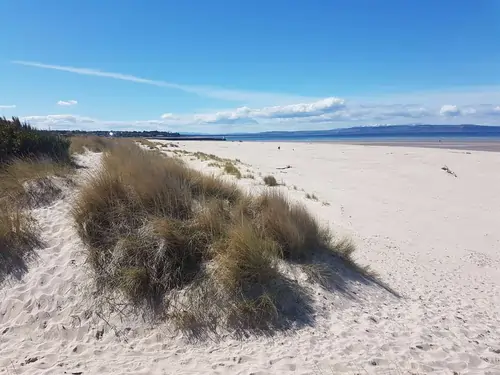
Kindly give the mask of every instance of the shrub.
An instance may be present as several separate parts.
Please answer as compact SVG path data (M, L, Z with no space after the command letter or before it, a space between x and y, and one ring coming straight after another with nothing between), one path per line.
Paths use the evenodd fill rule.
M34 129L26 123L21 123L20 118L13 117L11 121L5 118L0 118L0 164L5 162L14 158L35 157L51 158L52 160L65 161L69 160L69 148L70 144L69 140L49 132Z
M273 186L278 186L278 184L274 176L270 175L263 177L263 179L264 183L268 186L275 187Z

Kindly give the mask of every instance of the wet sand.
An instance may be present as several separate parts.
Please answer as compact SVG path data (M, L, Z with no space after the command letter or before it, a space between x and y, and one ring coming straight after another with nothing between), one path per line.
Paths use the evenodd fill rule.
M412 147L427 148L432 148L451 149L471 151L481 151L500 152L500 139L494 139L492 140L462 140L464 141L456 140L415 140L371 141L346 141L341 143L348 144L359 145L382 146Z

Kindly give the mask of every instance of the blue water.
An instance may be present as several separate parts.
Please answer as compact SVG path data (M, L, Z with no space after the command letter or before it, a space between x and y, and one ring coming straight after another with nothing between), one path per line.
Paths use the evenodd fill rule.
M371 141L375 142L394 141L437 141L441 140L452 141L465 141L470 140L477 141L500 141L500 135L489 135L468 133L464 134L457 133L453 134L447 133L422 133L409 135L407 134L393 134L389 135L385 134L369 135L347 135L295 134L257 134L235 135L225 135L227 141L265 141L269 142L276 141L303 142L337 142L356 141L360 142Z

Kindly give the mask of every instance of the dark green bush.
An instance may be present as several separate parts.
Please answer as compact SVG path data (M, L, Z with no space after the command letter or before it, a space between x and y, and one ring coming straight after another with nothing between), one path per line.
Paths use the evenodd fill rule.
M19 118L13 117L11 121L4 117L0 119L0 163L16 158L32 157L39 158L47 157L54 160L63 161L69 159L69 151L70 141L67 139L47 131L37 130L26 123L22 123Z

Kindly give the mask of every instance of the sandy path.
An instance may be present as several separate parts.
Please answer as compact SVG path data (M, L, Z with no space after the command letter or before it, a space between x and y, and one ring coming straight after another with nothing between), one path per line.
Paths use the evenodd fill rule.
M71 225L69 208L72 192L63 200L34 212L43 227L47 248L39 251L39 259L21 281L12 280L0 287L0 373L11 374L201 374L310 374L363 373L398 374L443 373L500 374L500 270L500 196L497 192L500 185L500 154L476 152L470 154L441 150L307 144L283 144L280 151L273 143L181 142L183 149L199 150L221 156L241 159L254 174L271 172L288 185L281 188L293 198L300 200L339 233L351 235L359 246L357 257L362 264L370 264L380 277L404 296L398 299L381 290L352 283L358 298L350 299L319 292L315 297L318 314L315 325L291 334L238 340L227 337L220 340L191 344L164 326L151 327L139 320L121 321L115 317L107 323L92 313L92 306L85 300L88 277L80 242ZM264 189L259 180L243 179L238 183L251 189ZM90 154L82 161L91 167L98 167L98 156ZM445 164L458 174L456 178L439 169ZM305 199L305 192L317 194L319 202ZM193 166L209 171L205 164L187 159ZM279 174L275 167L293 166Z

